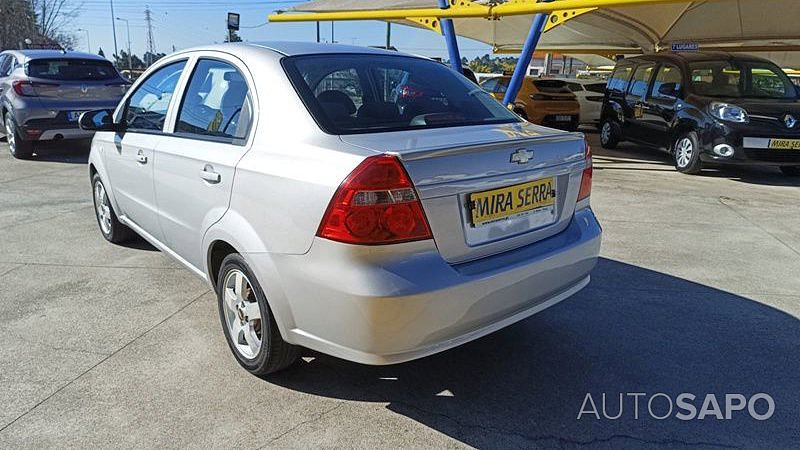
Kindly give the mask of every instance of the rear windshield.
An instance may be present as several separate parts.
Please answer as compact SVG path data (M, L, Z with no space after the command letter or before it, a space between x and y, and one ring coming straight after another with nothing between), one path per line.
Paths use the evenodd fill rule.
M116 78L118 75L111 63L107 61L64 58L66 59L41 59L33 60L27 63L27 73L30 77L64 81L79 81L106 80Z
M713 97L784 99L792 99L797 97L797 92L795 87L783 70L771 63L754 61L706 61L689 64L691 90L698 95Z
M334 134L350 134L486 124L519 122L518 117L505 108L485 91L440 63L418 58L401 56L354 54L329 54L290 57L283 59L284 68L301 98L320 126L327 132Z
M542 93L570 93L572 92L568 87L566 82L561 80L543 80L539 79L533 81L534 86Z

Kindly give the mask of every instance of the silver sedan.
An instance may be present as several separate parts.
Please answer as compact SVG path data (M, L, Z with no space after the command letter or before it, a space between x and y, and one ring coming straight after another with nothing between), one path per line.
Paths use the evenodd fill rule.
M162 59L136 82L115 111L89 111L80 118L82 128L96 132L89 161L97 221L105 239L119 244L137 233L210 283L218 296L220 320L235 359L250 372L263 375L290 366L302 346L365 364L392 364L419 358L471 341L555 305L586 286L600 250L601 229L591 209L591 153L582 135L543 128L521 120L473 83L443 65L427 59L369 48L299 43L230 44L183 51Z

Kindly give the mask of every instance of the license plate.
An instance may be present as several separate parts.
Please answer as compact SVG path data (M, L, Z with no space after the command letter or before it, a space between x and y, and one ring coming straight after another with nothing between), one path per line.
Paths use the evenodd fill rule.
M529 213L536 210L549 209L554 212L556 197L556 184L554 176L533 181L497 189L470 194L469 200L471 206L472 224L476 226L505 219L510 217Z
M556 121L561 122L569 122L572 120L572 116L566 115L557 115L555 118Z
M785 150L800 150L800 139L770 139L769 146L770 149Z
M67 120L71 122L76 122L85 111L68 111L67 114Z

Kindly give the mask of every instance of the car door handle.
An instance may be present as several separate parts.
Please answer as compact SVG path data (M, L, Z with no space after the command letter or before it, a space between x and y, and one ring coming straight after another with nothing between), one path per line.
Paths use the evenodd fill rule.
M136 157L136 161L140 164L145 165L143 164L147 164L148 160L147 156L140 150L137 155Z
M214 184L221 182L221 175L213 170L213 167L207 165L200 173L200 177L207 182Z

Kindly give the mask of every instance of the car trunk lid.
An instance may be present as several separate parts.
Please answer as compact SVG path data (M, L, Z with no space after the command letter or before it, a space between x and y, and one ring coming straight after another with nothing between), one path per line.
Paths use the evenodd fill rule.
M581 134L562 132L526 123L445 128L369 134L345 135L340 138L347 143L378 152L396 154L408 172L420 197L439 251L448 262L460 263L503 252L544 239L561 231L567 226L575 208L582 172L586 165L584 140Z

